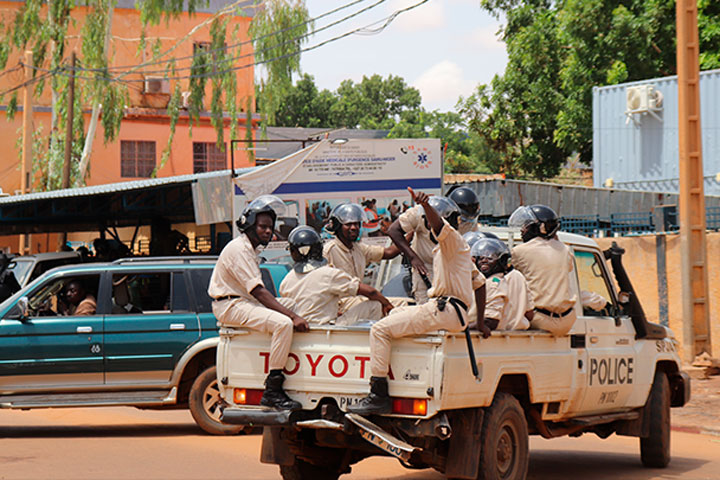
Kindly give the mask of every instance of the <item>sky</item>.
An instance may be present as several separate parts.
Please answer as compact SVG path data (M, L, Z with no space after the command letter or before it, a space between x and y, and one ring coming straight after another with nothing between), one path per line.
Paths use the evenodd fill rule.
M301 54L301 70L314 76L316 85L321 89L335 90L343 79L357 81L376 73L386 77L390 74L403 77L408 84L419 89L425 109L447 111L454 108L460 96L469 96L478 83L489 83L495 74L502 74L507 60L505 46L496 35L502 23L480 8L478 0L431 0L416 8L401 14L383 31L374 35L355 34ZM364 27L401 9L418 3L422 0L386 0L363 14L313 36L304 46L309 47L359 27ZM310 15L316 17L352 0L306 0ZM354 6L317 21L315 25L316 29L375 3L380 0L366 0Z

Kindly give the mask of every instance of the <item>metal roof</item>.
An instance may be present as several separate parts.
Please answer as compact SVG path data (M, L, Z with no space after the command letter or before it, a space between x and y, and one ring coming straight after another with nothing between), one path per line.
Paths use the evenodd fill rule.
M0 235L28 233L79 231L100 231L108 227L148 225L157 217L164 217L172 223L195 222L191 184L203 178L215 178L230 175L230 169L212 172L142 180L18 195L0 198ZM235 169L236 174L243 174L256 168Z

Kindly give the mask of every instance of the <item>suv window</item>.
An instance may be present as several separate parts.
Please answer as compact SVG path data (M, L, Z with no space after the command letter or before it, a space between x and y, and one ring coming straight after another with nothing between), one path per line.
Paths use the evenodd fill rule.
M112 313L120 314L125 313L159 313L171 311L172 305L170 272L139 272L135 273L113 274L113 292ZM184 310L188 310L186 298ZM184 288L184 281L181 287ZM187 297L187 293L183 296Z
M609 313L606 308L607 304L612 302L612 298L603 271L601 264L604 261L595 253L584 251L575 251L575 258L580 289L580 294L584 316L607 316Z
M70 276L53 279L45 283L28 295L28 303L30 311L30 316L66 316L79 315L91 315L96 313L99 281L99 275L84 275L80 276Z
M211 267L206 269L192 269L190 272L193 289L198 312L199 313L212 313L212 299L207 292L213 269Z

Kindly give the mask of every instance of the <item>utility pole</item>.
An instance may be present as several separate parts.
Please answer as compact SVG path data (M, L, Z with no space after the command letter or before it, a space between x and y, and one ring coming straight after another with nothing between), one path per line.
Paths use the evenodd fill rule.
M676 0L678 93L679 109L679 176L680 184L679 199L682 281L683 342L683 358L686 363L692 363L696 356L704 352L712 355L711 344L706 253L706 226L702 153L699 71L699 41L697 21L697 0Z
M64 160L62 176L62 188L65 189L69 187L70 174L71 168L71 160L73 137L74 103L75 79L76 53L72 51L70 61L71 65L68 88L69 87L66 125L66 132L65 145ZM58 241L58 250L61 250L65 245L67 241L67 232L65 231L60 234Z
M22 126L23 136L23 146L21 164L21 181L20 189L22 194L28 193L31 185L32 159L32 124L33 120L32 89L32 77L33 55L32 51L26 51L25 56L24 79L23 102L23 122ZM24 254L29 253L30 244L28 234L21 234L19 241L19 254Z

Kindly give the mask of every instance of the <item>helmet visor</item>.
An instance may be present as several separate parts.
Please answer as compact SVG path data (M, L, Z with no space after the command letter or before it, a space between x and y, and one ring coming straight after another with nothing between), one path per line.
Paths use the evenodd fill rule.
M471 232L464 233L463 238L470 247L472 248L475 243L481 238L484 238L483 235L476 231L471 231Z
M512 228L518 228L520 229L530 224L537 223L538 219L530 207L526 206L521 206L516 209L508 219L508 226Z
M362 223L369 220L368 216L364 210L359 204L353 203L347 203L336 206L331 213L331 217L335 217L341 224L356 223Z
M287 210L285 203L278 197L274 195L261 195L249 203L246 208L247 211L266 211L270 209L274 211L277 217L284 216Z
M447 219L454 214L459 214L459 209L455 202L447 197L437 196L433 196L428 199L428 204L436 210L436 211L442 218ZM424 207L420 206L421 213L425 215Z
M471 256L478 258L488 258L492 260L497 260L504 254L510 254L509 250L505 243L499 240L488 238L479 238L473 245L471 251Z

